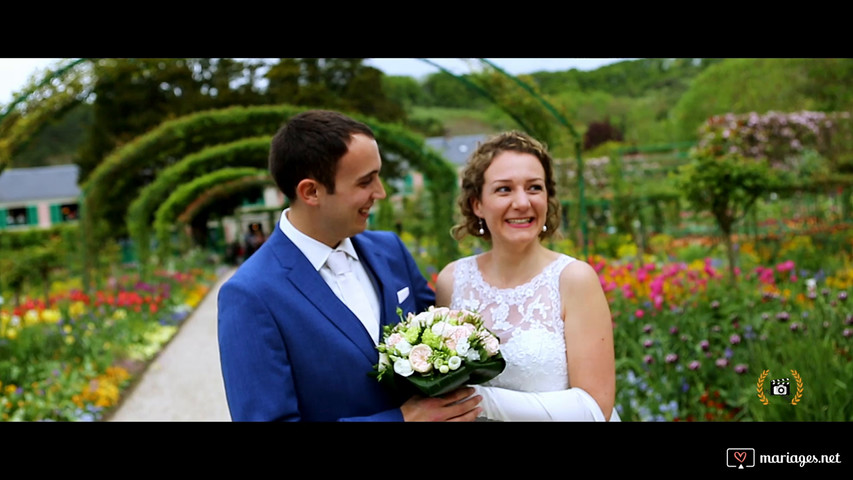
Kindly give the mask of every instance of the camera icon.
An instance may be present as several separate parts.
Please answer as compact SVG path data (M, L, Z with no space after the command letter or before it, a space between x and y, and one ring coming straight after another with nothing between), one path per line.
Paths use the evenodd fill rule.
M779 379L771 380L771 395L778 396L786 396L790 395L790 387L788 377L783 379Z

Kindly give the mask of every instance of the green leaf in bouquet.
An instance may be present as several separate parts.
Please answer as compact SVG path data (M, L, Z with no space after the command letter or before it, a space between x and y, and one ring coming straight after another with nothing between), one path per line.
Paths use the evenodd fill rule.
M435 373L425 376L414 374L408 377L403 377L395 374L394 382L405 380L426 396L434 397L446 394L464 385L484 383L494 378L504 370L506 364L502 356L498 355L484 361L468 362L458 369L445 374Z

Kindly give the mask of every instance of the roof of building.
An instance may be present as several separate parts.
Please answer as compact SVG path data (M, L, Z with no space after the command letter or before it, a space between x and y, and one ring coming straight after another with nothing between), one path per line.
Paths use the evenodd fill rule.
M68 165L62 165L26 168L8 168L0 172L0 203L26 202L47 199L76 198L80 193L80 189L77 184L79 169L77 165L72 164Z
M478 144L488 138L489 134L474 134L472 135L464 135L449 137L431 137L425 139L425 143L432 148L436 150L452 163L458 166L464 165L467 161L470 154L477 148Z

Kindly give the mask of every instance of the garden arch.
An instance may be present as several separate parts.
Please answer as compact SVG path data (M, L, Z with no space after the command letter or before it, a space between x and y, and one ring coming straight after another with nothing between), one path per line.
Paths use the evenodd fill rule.
M111 209L121 208L120 198L130 196L136 198L141 188L138 183L139 174L146 169L159 175L167 168L182 161L190 154L206 155L205 149L221 146L222 142L238 143L241 139L261 137L277 130L291 116L307 109L284 105L272 106L236 107L196 113L168 121L120 148L106 158L92 173L82 188L84 205L83 214L84 228L91 228L91 218L98 213ZM374 131L381 150L410 163L412 167L421 171L430 181L429 189L433 203L433 222L438 240L437 262L448 262L455 258L458 248L448 233L453 223L452 208L455 196L457 175L454 167L438 153L425 145L423 138L400 126L385 124L363 116L350 114L355 118L369 125Z
M184 183L171 193L159 207L155 214L154 226L158 243L158 252L161 260L167 257L169 251L171 234L177 228L180 233L180 227L188 224L199 211L217 200L241 191L260 186L274 185L273 181L265 169L246 167L239 168L223 168L203 175L188 183Z

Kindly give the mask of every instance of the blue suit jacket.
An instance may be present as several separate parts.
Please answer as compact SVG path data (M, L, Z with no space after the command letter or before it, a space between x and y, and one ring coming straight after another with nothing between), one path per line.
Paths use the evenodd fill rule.
M226 395L233 421L403 421L400 406L406 399L395 397L369 374L378 360L378 351L358 318L340 301L303 254L276 226L270 237L235 273L221 288L218 297L218 330L220 357ZM380 325L393 324L399 321L396 311L398 305L404 313L419 312L434 304L435 296L402 241L392 232L366 231L351 238L359 257L377 281L379 299L382 306ZM398 303L398 293L407 288L408 296Z

